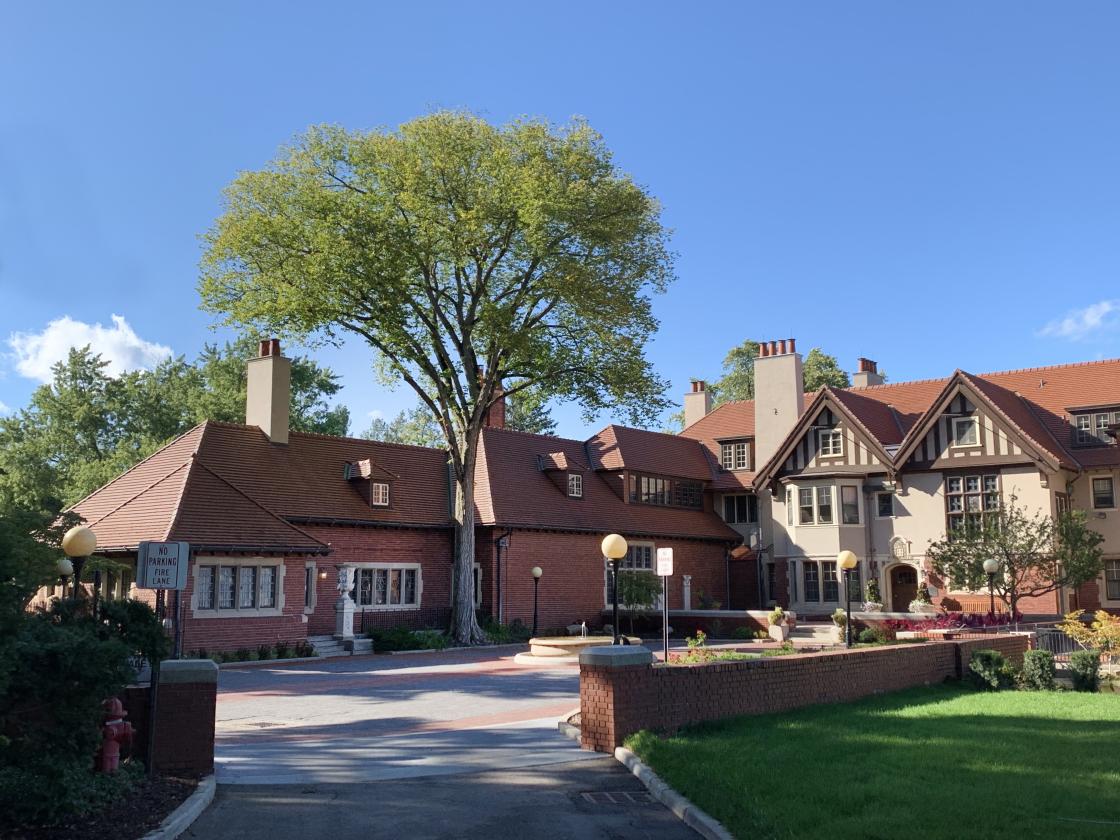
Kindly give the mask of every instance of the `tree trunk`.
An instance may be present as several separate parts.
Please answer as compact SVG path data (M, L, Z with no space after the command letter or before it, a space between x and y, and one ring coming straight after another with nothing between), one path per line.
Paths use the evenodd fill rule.
M473 498L474 492L474 448L471 447L464 461L463 476L455 479L455 505L456 551L453 574L454 583L452 619L452 634L457 642L464 645L484 644L487 639L477 622L474 603L475 519Z

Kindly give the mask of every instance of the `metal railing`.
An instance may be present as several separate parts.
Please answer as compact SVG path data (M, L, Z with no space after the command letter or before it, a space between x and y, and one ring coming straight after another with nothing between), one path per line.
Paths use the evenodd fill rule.
M1056 660L1063 661L1068 660L1070 654L1082 649L1081 645L1059 628L1051 626L1047 627L1040 626L1035 629L1035 649L1051 651Z
M445 630L450 626L451 610L449 606L439 608L423 608L404 610L368 610L358 612L355 617L355 632L365 635L374 630L387 630L403 626L412 629L434 629Z

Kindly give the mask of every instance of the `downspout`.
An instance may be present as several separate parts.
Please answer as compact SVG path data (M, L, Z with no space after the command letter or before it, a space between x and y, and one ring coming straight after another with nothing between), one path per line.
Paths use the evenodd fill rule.
M498 536L495 540L497 559L497 620L500 625L504 623L503 578L502 549L506 548L508 552L508 542L512 534L512 530L508 529L502 534Z
M725 602L727 606L727 609L732 609L731 600L730 573L730 548L725 546L725 554L724 558L725 562L725 591L726 595Z

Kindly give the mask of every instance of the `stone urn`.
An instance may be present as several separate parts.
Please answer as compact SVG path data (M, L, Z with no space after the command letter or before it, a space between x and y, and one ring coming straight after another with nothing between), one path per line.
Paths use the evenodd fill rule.
M769 625L768 631L770 638L780 643L785 641L789 638L790 628L788 624L784 622L779 624L773 624Z

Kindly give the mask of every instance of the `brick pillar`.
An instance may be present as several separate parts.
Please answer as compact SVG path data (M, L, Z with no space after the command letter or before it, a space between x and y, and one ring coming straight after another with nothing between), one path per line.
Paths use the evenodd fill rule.
M214 752L217 665L209 660L169 660L161 663L156 713L154 767L158 774L204 776L212 773ZM128 688L121 696L128 714L126 718L137 730L132 755L144 761L151 730L147 717L149 688Z
M658 702L652 690L652 651L640 646L619 645L587 648L580 653L581 747L611 754L634 729L630 722L646 720L645 704Z

